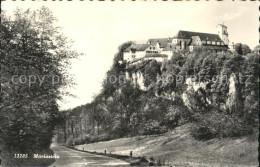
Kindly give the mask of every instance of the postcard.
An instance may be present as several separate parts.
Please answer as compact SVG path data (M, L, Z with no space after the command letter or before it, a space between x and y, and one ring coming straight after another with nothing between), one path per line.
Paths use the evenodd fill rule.
M76 0L66 1L18 0L14 1L5 0L1 2L1 60L0 72L1 82L0 125L0 166L7 167L43 166L60 167L120 167L125 166L204 167L258 167L259 105L259 58L260 54L259 35L259 3L255 1L154 1L150 0L122 1L118 0L112 1L80 1Z

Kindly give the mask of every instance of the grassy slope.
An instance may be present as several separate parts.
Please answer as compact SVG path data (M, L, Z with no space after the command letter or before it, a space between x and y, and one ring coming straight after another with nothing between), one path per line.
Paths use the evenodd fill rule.
M188 164L194 166L241 166L258 166L258 147L257 134L250 137L251 138L246 137L235 139L226 138L222 139L214 139L206 141L198 141L193 139L189 134L189 128L193 125L189 124L181 127L176 128L174 131L161 135L139 136L131 138L123 138L109 141L105 142L100 142L91 144L79 145L75 147L82 150L82 149L90 151L102 152L106 149L108 153L110 152L114 154L129 155L130 150L133 151L133 156L144 156L148 159L153 156L156 160L160 160L159 159L167 164L173 165Z

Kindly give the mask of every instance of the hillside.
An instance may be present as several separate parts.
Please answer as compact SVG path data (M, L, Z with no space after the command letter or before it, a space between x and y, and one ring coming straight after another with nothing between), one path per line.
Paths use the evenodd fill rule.
M258 164L257 158L258 154L258 150L257 134L249 137L235 138L213 139L206 141L199 141L192 138L189 132L192 124L188 124L181 126L170 132L160 135L138 136L130 138L123 138L104 142L100 142L75 146L75 148L82 150L83 149L89 151L104 152L105 149L113 154L128 155L130 151L133 151L133 156L143 156L147 159L153 156L157 162L159 160L167 165L177 165L186 166L190 165L195 166L214 166L218 167L231 166L257 166Z
M259 108L258 99L259 55L249 50L243 53L226 51L217 53L207 50L197 50L191 53L187 51L181 52L174 52L170 60L159 62L155 60L147 60L132 64L117 63L124 48L130 44L127 43L119 47L119 52L116 56L114 64L107 74L108 79L104 81L102 91L95 98L93 102L75 108L64 112L64 121L58 131L58 141L69 146L78 145L88 143L86 150L104 152L105 148L109 152L128 155L131 149L136 156L152 156L161 161L167 160L175 164L183 162L216 164L215 163L256 165L256 151L257 142L252 142L248 139L257 132L259 123L258 116ZM111 78L117 79L117 82L112 82Z

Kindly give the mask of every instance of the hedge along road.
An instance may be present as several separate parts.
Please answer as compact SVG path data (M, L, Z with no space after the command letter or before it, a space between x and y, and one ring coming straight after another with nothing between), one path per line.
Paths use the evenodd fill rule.
M128 167L131 165L130 164L124 161L117 159L109 157L82 152L70 149L66 147L58 145L55 143L54 142L51 146L51 149L55 152L53 153L59 156L56 160L52 165L49 166L54 167L81 167L85 166L90 167L97 167L104 166L108 167L121 166Z

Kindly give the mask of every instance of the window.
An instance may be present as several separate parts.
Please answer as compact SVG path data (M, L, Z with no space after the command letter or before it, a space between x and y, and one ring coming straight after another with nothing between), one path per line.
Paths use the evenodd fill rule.
M221 45L224 45L223 41L222 43L221 41Z
M152 48L155 50L155 47Z
M137 56L133 55L132 54L132 58L135 58Z
M152 49L152 47L149 48Z
M193 51L193 46L190 46L190 51Z
M213 43L211 44L216 45L216 42L214 41L211 42Z
M217 42L217 45L220 45L220 42Z
M203 44L206 44L206 41L202 41Z
M211 44L211 41L207 41L207 44Z

